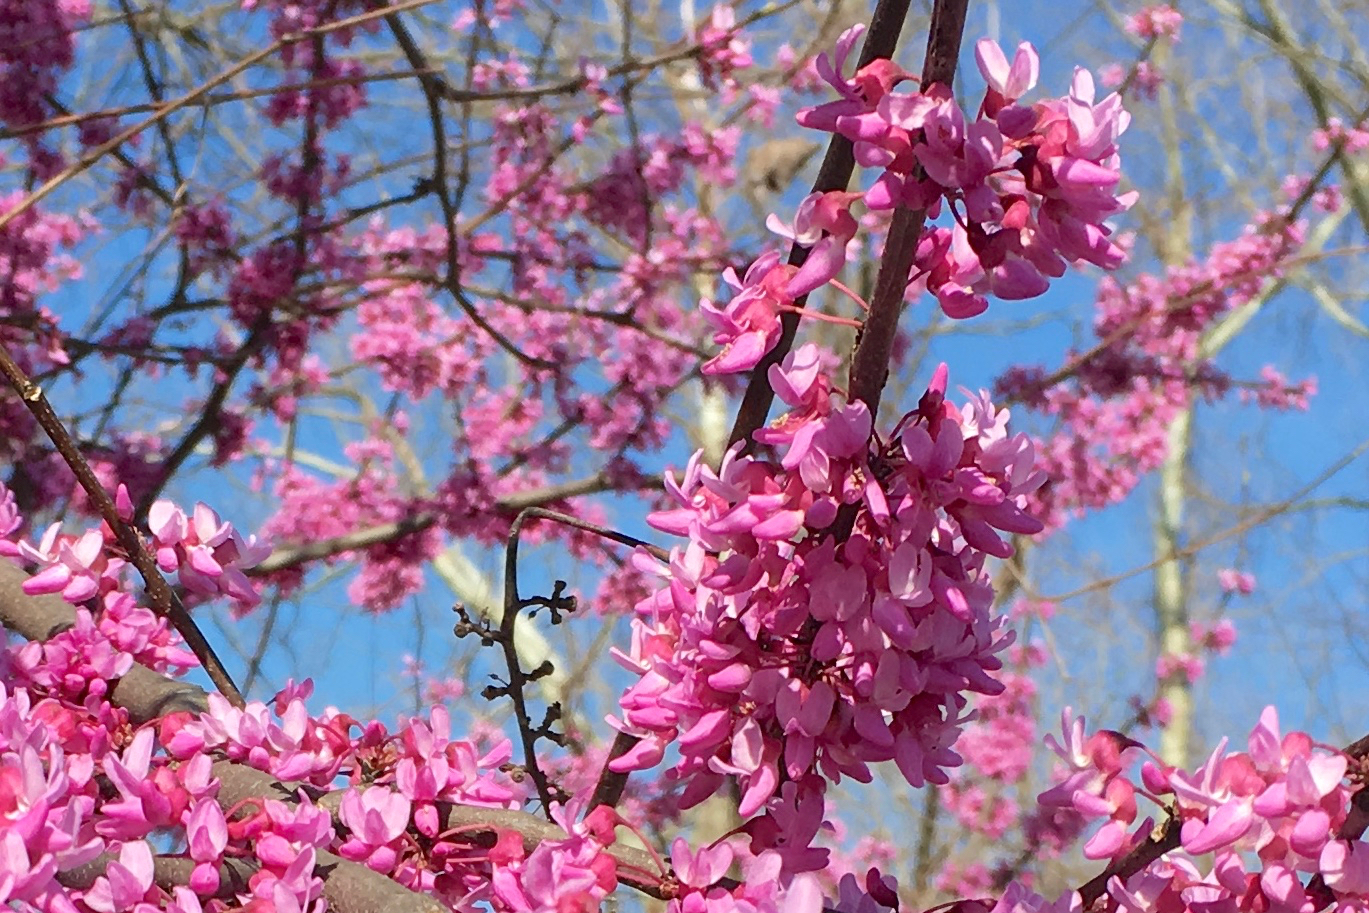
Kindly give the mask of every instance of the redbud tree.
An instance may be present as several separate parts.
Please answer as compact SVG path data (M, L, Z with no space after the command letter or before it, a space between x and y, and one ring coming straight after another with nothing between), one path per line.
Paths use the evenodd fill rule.
M1209 3L1196 34L1228 51L1183 55L1190 13L1165 4L1113 10L1075 62L1025 14L937 0L924 20L904 2L637 5L253 0L213 7L0 0L0 557L0 897L10 909L108 913L365 910L591 911L627 905L688 913L950 909L970 913L1364 910L1369 904L1369 737L1350 742L1327 713L1288 719L1286 683L1266 676L1229 741L1198 723L1206 666L1236 643L1235 607L1267 584L1316 589L1259 561L1265 551L1324 571L1364 556L1336 512L1363 509L1362 495L1333 489L1365 449L1329 426L1275 424L1322 396L1289 346L1240 348L1279 301L1293 301L1352 338L1368 336L1347 285L1369 224L1359 12ZM1266 462L1204 444L1200 422L1244 409L1297 443ZM1140 516L1154 535L1120 570L1078 556ZM1050 308L1086 301L1073 341L1036 332ZM1231 504L1231 479L1282 458L1283 472ZM1093 688L1078 680L1093 650L1111 667ZM1288 135L1248 119L1284 105ZM1369 724L1350 698L1352 736Z

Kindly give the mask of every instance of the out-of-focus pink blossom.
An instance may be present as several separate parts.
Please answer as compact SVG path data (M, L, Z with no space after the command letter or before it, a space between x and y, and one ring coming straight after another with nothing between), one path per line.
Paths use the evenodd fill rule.
M1129 33L1143 39L1167 39L1174 42L1178 41L1183 18L1182 14L1172 6L1165 4L1145 7L1126 19L1125 28Z

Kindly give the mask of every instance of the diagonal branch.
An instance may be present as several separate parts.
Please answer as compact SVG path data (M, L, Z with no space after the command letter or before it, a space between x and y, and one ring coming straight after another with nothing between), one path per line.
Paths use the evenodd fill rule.
M776 346L753 369L729 438L728 447L743 441L748 450L751 445L751 435L766 422L775 395L768 379L769 368L780 363L791 349L797 333L799 314L787 312L781 315L781 336ZM909 0L880 0L872 16L870 28L863 44L857 67L864 67L875 59L892 58L910 5ZM848 186L855 164L852 141L838 134L833 134L811 192L842 190ZM789 253L788 264L801 267L809 257L809 248L795 244ZM801 309L807 300L806 295L793 303ZM928 61L934 55L929 50Z
M0 371L46 433L142 577L153 610L170 622L194 653L214 684L231 702L240 707L245 703L242 696L208 641L158 568L155 560L138 531L121 517L114 501L101 483L55 412L40 387L34 383L4 349L0 349Z

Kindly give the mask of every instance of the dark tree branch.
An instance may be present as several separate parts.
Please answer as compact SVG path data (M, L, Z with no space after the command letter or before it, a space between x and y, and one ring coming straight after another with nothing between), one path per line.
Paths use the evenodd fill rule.
M766 422L775 395L768 380L769 367L780 363L792 347L798 329L799 315L785 312L781 317L781 337L776 346L753 369L728 441L729 447L741 441L748 451L751 446L751 435ZM880 0L873 14L857 65L862 68L877 59L892 58L910 5L909 0ZM848 185L855 166L852 142L841 135L833 134L811 192L843 191ZM802 267L809 255L809 248L794 244L787 261L794 267ZM795 306L802 307L807 300L805 296L795 301Z

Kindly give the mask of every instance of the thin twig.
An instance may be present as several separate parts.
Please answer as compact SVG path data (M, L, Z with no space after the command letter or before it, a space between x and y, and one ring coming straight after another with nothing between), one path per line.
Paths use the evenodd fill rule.
M515 520L509 534L505 553L503 611L500 623L500 642L509 672L507 694L513 702L525 757L524 766L535 784L545 812L549 815L551 800L548 782L537 761L535 746L538 736L528 715L524 688L530 677L522 670L517 654L515 636L516 619L524 604L518 595L517 580L518 547L522 528L527 520L546 519L593 533L610 540L642 549L662 560L668 560L669 554L665 550L637 538L569 515L536 507L523 510ZM602 803L591 802L591 809Z

